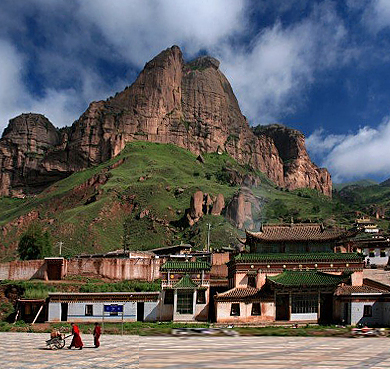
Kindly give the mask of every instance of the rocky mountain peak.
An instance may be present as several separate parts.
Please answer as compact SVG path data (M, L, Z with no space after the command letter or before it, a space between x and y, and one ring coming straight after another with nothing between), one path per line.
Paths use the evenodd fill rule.
M17 144L24 140L26 144L33 144L33 141L39 140L41 144L44 143L50 146L56 145L59 140L59 132L49 120L43 114L29 113L24 113L10 120L8 125L5 129L2 136L2 140L7 139Z
M298 131L275 125L251 129L242 113L229 81L219 69L219 61L209 56L202 56L185 65L179 46L172 46L159 54L148 63L131 86L106 101L93 102L68 131L60 136L56 129L42 116L31 118L21 116L21 122L11 124L0 141L1 188L0 195L11 195L15 187L27 182L23 179L32 176L41 183L68 175L74 171L101 163L119 154L127 143L138 140L174 144L198 155L203 153L224 151L241 163L262 171L279 186L294 189L300 187L314 188L330 196L332 187L329 173L324 169L317 168L310 160L305 149L304 136ZM14 131L12 124L16 124L22 142L31 142L33 136L48 149L44 152L34 151L34 161L25 160L30 150L27 144L17 151L7 138L10 132ZM30 120L37 121L35 134L31 135Z
M190 62L187 64L193 69L203 69L211 67L217 70L218 70L220 63L217 59L210 56L201 56Z

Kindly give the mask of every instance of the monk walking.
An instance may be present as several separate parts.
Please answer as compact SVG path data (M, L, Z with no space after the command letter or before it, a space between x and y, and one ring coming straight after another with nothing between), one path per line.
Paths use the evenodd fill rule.
M93 333L94 340L94 344L95 348L98 348L100 345L100 341L99 341L101 334L101 328L99 324L96 321Z
M70 349L73 347L77 348L81 350L83 347L83 343L81 339L80 332L78 326L73 323L71 323L72 329L73 338L71 343L68 349Z

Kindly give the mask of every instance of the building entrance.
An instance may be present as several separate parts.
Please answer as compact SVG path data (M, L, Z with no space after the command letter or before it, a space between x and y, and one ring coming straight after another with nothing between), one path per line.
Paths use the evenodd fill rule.
M277 294L276 297L276 320L282 320L286 321L290 320L289 298L289 294Z

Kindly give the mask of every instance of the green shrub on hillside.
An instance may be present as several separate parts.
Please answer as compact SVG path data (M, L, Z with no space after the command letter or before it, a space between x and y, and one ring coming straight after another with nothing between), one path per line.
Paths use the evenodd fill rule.
M26 260L41 259L52 254L52 243L50 235L48 231L43 232L42 227L38 223L34 223L29 226L27 230L21 237L18 246L18 252L21 260Z

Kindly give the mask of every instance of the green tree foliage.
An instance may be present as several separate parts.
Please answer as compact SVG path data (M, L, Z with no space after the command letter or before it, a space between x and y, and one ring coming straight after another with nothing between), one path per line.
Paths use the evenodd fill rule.
M42 227L38 224L33 224L28 227L26 232L22 235L19 241L18 248L18 252L21 260L28 260L41 259L48 256L52 255L52 243L51 238L49 232L43 232Z
M292 215L287 207L283 201L279 199L275 199L270 205L269 209L270 209L272 217L276 219L280 218L286 221L290 220L288 218Z

